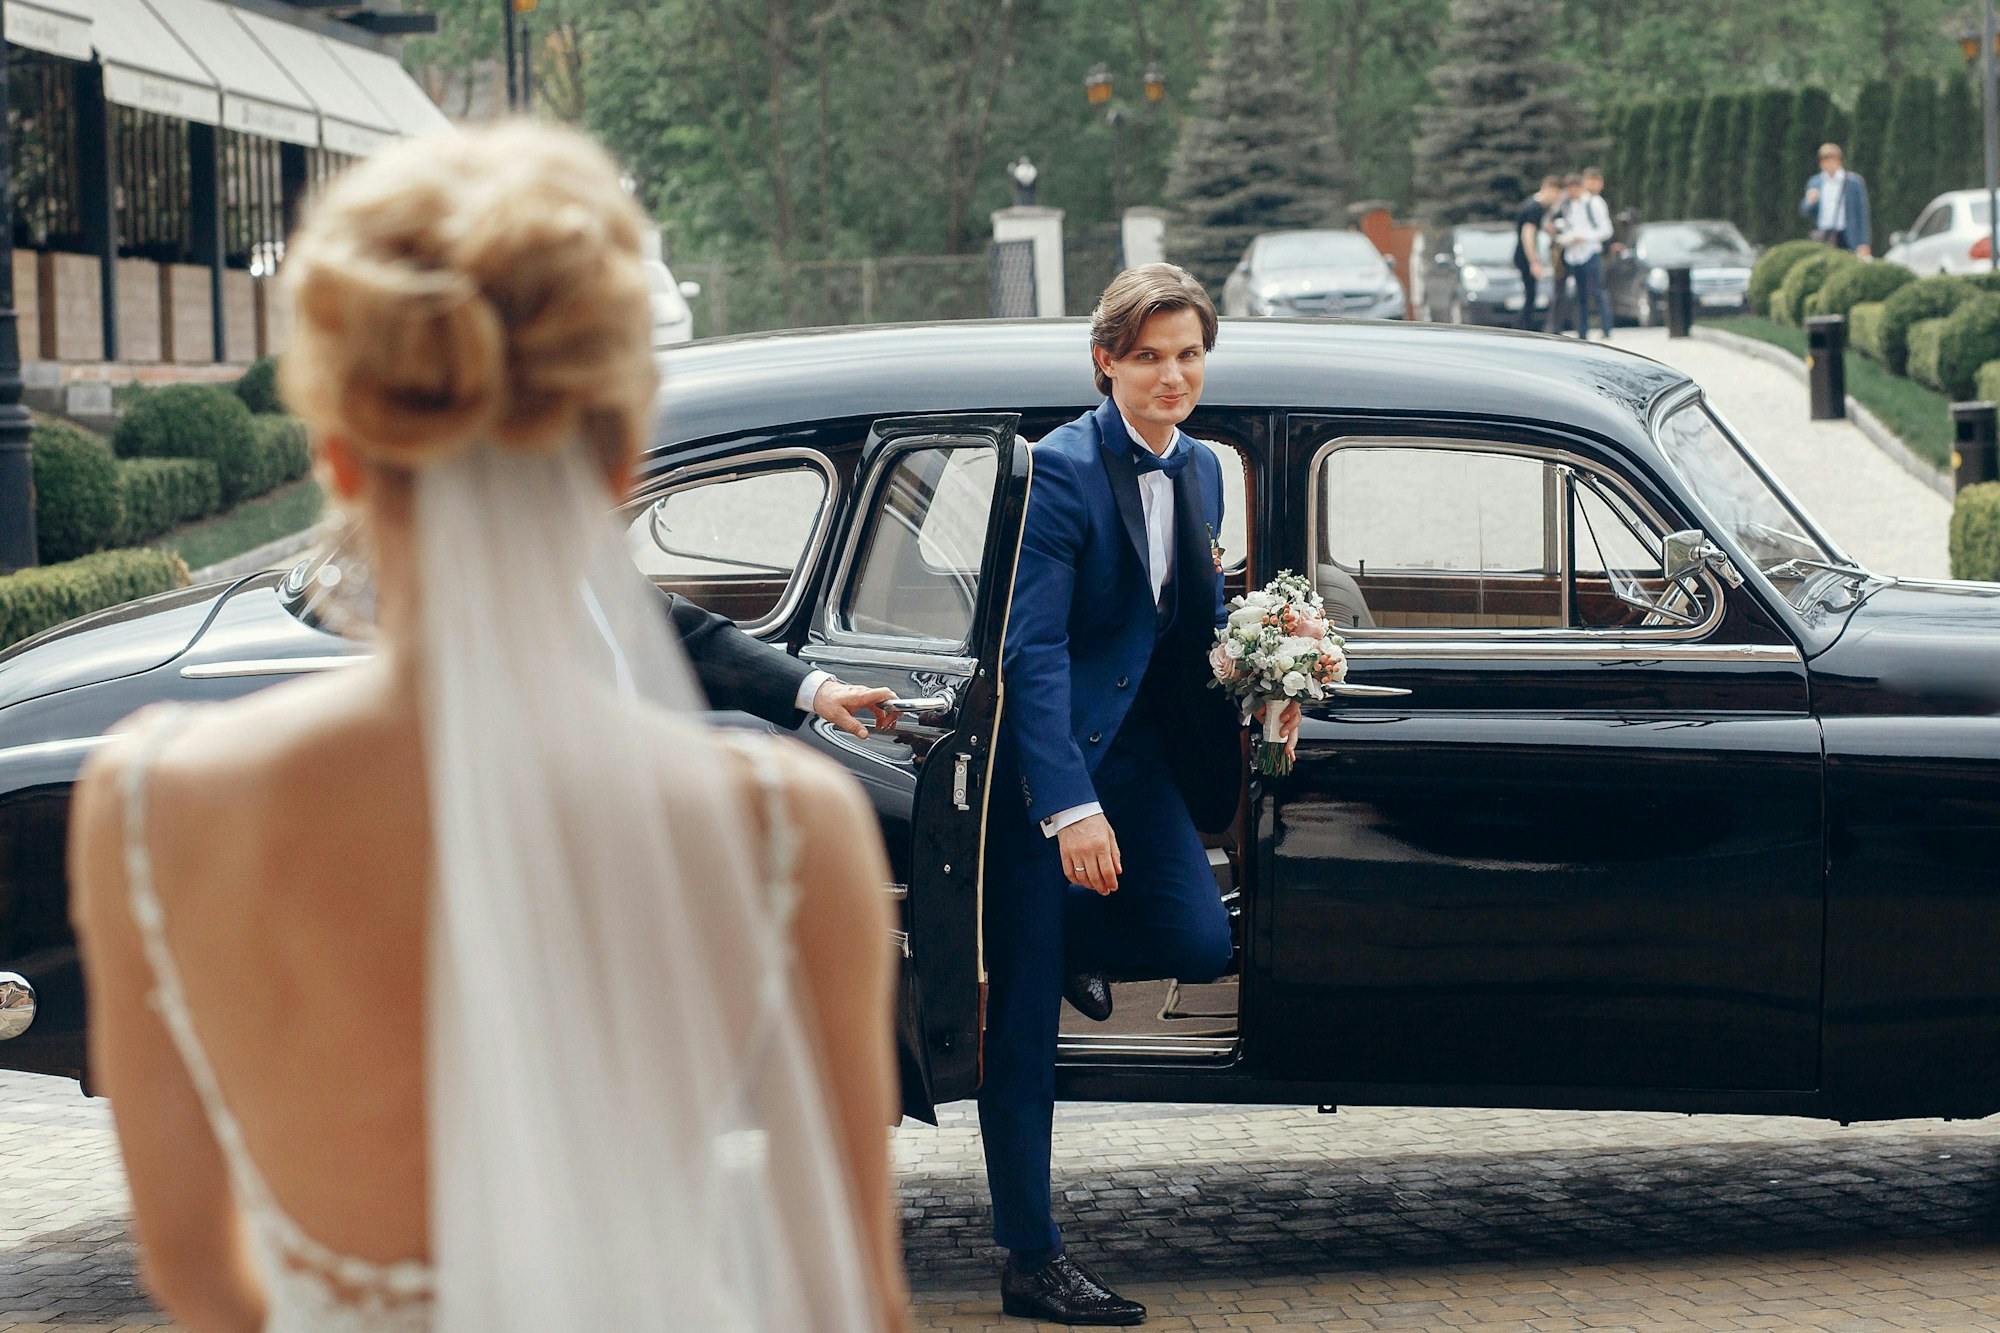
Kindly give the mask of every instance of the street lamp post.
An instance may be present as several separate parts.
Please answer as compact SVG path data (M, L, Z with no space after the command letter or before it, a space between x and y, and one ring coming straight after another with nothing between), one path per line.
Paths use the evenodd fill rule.
M1113 102L1114 80L1107 64L1100 61L1091 68L1084 81L1087 102L1092 106L1106 106L1105 121L1112 129L1114 212L1122 220L1125 209L1125 184L1123 139L1127 113ZM1142 78L1145 99L1150 102L1160 101L1166 94L1166 80L1156 61L1149 60Z
M4 122L0 122L0 572L33 566L38 562L30 414L22 402L23 385L13 282L12 137ZM8 106L7 69L10 45L0 39L0 109Z
M1981 68L1984 122L1984 173L1989 202L1989 266L2000 273L2000 103L1996 103L1995 64L1996 19L1993 0L1983 0L1983 43Z

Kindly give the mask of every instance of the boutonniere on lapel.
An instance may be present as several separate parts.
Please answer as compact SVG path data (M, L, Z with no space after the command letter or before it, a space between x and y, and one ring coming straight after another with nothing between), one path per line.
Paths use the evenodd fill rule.
M1223 553L1213 525L1204 525L1207 535L1210 547L1213 565L1216 573L1221 575L1224 571Z

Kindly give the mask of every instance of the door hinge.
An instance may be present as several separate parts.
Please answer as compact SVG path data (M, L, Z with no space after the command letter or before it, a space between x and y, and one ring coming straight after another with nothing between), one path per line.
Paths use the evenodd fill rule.
M953 780L953 798L956 809L960 811L970 811L969 790L971 755L967 753L959 753L954 757Z

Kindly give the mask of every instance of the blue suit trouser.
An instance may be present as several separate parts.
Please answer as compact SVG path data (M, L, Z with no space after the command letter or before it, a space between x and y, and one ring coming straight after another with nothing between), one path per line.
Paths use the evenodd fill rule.
M1228 920L1200 838L1164 762L1115 744L1094 777L1096 792L1116 836L1123 865L1118 891L1106 897L1067 882L1056 843L1022 813L1009 812L997 823L984 912L988 987L983 1079L978 1101L997 1243L1011 1250L1048 1250L1061 1242L1051 1211L1050 1172L1056 1053L1063 982L1070 972L1100 970L1122 979L1175 977L1188 982L1207 982L1225 971L1233 954Z
M1610 297L1604 282L1603 257L1601 253L1569 268L1576 285L1576 328L1578 338L1587 338L1590 315L1593 309L1598 312L1603 333L1607 337L1611 336L1613 319Z

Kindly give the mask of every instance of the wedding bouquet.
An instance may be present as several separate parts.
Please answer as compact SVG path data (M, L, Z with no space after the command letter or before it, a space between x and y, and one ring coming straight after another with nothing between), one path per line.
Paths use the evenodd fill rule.
M1258 772L1270 775L1287 774L1292 766L1280 737L1280 717L1288 700L1324 700L1329 687L1345 680L1346 667L1341 638L1330 630L1321 598L1306 578L1285 570L1262 589L1231 601L1227 624L1219 630L1209 658L1215 685L1235 697L1246 720L1262 712L1263 734L1254 748Z

